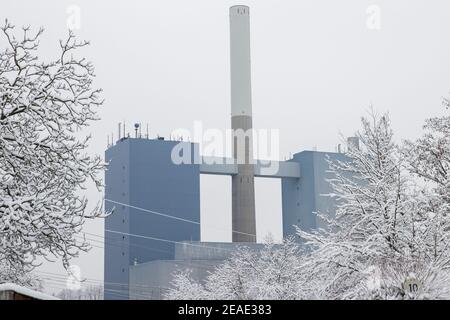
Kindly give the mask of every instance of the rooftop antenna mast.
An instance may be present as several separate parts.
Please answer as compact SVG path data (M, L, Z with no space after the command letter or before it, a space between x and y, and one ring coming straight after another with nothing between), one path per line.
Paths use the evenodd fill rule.
M135 123L134 127L135 129L135 138L138 138L138 135L139 123Z

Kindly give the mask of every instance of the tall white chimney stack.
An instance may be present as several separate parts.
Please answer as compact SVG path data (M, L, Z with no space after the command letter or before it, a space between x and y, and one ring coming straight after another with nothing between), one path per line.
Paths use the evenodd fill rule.
M251 85L250 39L249 7L240 5L238 6L230 7L230 37L231 71L231 108L232 116L242 116L240 115L252 116Z
M250 50L250 36L249 7L238 5L230 8L230 39L231 85L231 113L232 129L234 133L233 146L233 156L238 165L238 174L232 177L232 225L233 231L232 238L233 242L256 242L255 196L254 191L254 176L252 146L253 144L251 131L252 127L251 75Z

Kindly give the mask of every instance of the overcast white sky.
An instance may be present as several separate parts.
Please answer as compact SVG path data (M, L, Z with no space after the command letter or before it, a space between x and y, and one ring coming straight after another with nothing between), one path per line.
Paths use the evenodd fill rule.
M316 147L320 150L333 152L341 134L350 135L359 128L359 119L372 103L378 111L390 111L397 139L419 136L424 118L444 113L440 99L450 91L450 45L448 32L450 28L450 2L446 0L340 0L260 0L256 1L196 0L170 0L158 1L140 0L102 1L4 0L0 5L0 20L7 18L17 25L45 26L46 30L42 43L42 57L56 54L57 40L66 35L67 9L74 4L81 9L81 28L76 32L80 37L91 41L91 47L82 52L96 65L97 86L103 88L106 102L101 112L102 119L90 129L94 135L91 152L103 154L107 135L117 131L117 122L126 120L129 124L139 121L150 123L151 135L167 135L175 128L192 128L194 121L201 120L205 128L226 128L230 127L229 66L229 32L228 9L230 5L245 4L251 6L251 33L254 128L280 128L280 158L299 151ZM229 241L231 237L231 184L227 178L202 176L202 238L207 241ZM281 234L281 196L279 180L258 179L256 187L258 235L260 239L269 231L278 239ZM94 249L73 262L80 266L84 277L103 279L103 249ZM367 28L367 8L372 5L380 7L381 23L379 31ZM40 269L45 272L64 273L60 263L45 263ZM87 224L86 230L103 235L103 220ZM91 188L88 193L92 205L102 197ZM57 291L63 284L49 282L48 290Z

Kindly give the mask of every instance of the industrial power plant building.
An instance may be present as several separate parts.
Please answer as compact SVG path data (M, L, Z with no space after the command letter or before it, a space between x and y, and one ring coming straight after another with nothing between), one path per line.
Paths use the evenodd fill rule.
M106 210L115 210L105 221L105 264L104 275L105 299L160 299L170 284L174 271L190 268L195 278L202 279L218 264L229 256L238 245L250 246L256 250L262 245L256 243L254 176L281 179L283 232L284 237L295 235L295 224L309 230L319 227L321 222L313 212L335 214L332 198L324 196L330 192L328 160L345 160L345 154L308 151L296 153L290 160L276 162L276 172L267 171L262 163L252 159L251 136L244 140L234 139L232 159L220 159L205 161L200 154L197 143L165 140L161 138L153 139L137 135L133 138L124 134L106 150L106 160L109 164L105 179ZM232 6L230 10L231 40L231 126L233 130L249 131L252 127L249 10L247 6ZM200 243L200 174L228 175L232 181L232 243ZM188 150L190 160L180 164L173 161L172 155L174 148Z

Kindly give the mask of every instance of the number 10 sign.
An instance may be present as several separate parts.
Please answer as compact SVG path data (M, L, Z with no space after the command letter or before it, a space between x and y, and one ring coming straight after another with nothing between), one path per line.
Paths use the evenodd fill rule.
M403 285L403 290L404 288L405 292L413 294L417 293L421 288L421 284L420 281L414 278L410 278L406 280Z

